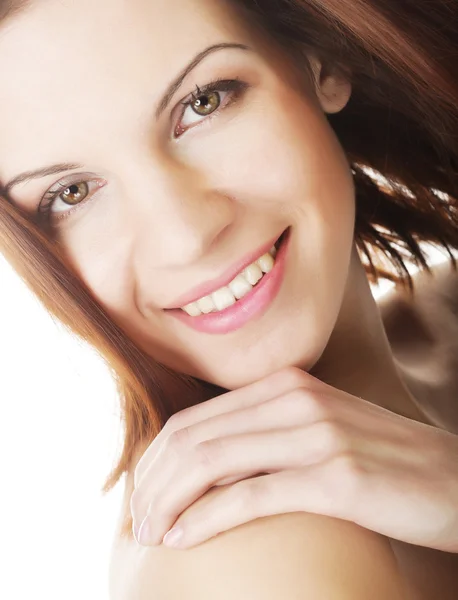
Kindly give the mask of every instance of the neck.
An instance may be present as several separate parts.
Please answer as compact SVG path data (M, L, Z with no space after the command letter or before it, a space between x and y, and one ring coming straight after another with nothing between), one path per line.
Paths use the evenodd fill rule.
M405 378L393 355L384 327L379 309L371 291L364 268L354 246L342 307L335 327L325 350L319 360L310 372L314 376L334 387L401 415L426 423L430 422L407 387Z

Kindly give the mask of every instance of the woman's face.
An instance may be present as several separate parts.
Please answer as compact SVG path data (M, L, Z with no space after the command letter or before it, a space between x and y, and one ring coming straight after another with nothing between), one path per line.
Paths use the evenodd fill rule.
M313 62L317 89L307 82L305 69L296 72L278 48L247 27L232 4L224 0L97 0L36 2L0 30L0 140L0 179L4 185L19 174L66 162L64 169L25 180L10 189L11 200L35 217L60 242L77 272L110 315L149 356L172 368L230 389L246 384L284 366L312 367L324 350L338 319L353 249L354 193L349 164L324 115L342 109L349 98L349 84L321 73L319 62ZM289 233L274 262L274 268L253 285L263 270L243 269L267 251L287 228ZM165 92L194 58L211 46L234 43L207 53L162 102ZM196 90L217 79L225 80L204 95ZM261 262L267 272L272 265L266 257ZM185 304L194 315L183 319ZM190 301L208 297L196 305Z

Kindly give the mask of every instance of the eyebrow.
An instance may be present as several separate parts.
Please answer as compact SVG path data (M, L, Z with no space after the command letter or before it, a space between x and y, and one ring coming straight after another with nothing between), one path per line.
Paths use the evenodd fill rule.
M160 102L156 112L156 119L158 119L164 110L165 110L173 96L189 73L208 55L217 51L230 48L240 49L249 51L251 48L243 44L237 43L219 43L208 47L195 56L193 60L183 69L176 79L171 82L168 87Z
M1 194L8 198L10 197L10 191L14 186L26 181L47 176L68 170L75 169L84 168L84 165L72 163L59 163L35 170L22 173L11 180L4 186L0 186Z
M219 43L208 47L196 55L192 60L168 86L160 101L155 113L156 121L165 110L176 92L180 87L187 76L205 57L217 51L231 48L240 49L248 51L252 50L250 47L239 43ZM40 178L65 171L84 168L84 165L71 163L60 163L44 167L36 170L23 172L12 179L4 186L0 186L0 193L9 200L11 188L19 184L33 179Z

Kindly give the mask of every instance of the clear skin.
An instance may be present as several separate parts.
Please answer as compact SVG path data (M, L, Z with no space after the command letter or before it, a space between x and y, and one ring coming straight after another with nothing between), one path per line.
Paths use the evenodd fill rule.
M325 116L344 109L352 92L349 83L332 74L323 76L319 62L311 58L316 86L299 86L300 76L279 49L248 28L225 1L168 0L164 2L111 0L64 2L51 0L33 5L0 31L0 71L5 82L0 91L0 178L3 184L21 172L60 162L81 163L84 167L20 184L11 191L13 201L34 215L44 194L65 176L74 175L68 184L87 181L90 196L70 215L54 222L55 231L77 271L114 320L153 358L172 368L233 390L289 365L309 370L329 384L411 418L423 419L394 362L373 297L354 245L354 187L347 159ZM282 288L266 314L227 335L202 334L171 318L162 310L189 289L224 272L235 260L280 234L288 225L292 227L290 255ZM232 92L221 92L222 108L214 116L200 117L188 107L184 123L194 123L176 140L172 135L181 118L182 100L217 77L243 80L249 86L233 104L226 104ZM252 50L224 49L209 56L188 75L159 119L154 118L155 107L168 84L194 56L208 46L225 42L245 44ZM54 211L72 210L60 199Z

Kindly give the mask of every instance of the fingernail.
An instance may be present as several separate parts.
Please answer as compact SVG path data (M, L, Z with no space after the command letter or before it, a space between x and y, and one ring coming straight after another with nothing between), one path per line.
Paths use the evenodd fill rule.
M149 540L149 522L148 517L145 517L140 526L138 531L137 538L138 543L142 545L147 545L147 544Z
M183 536L184 530L180 527L175 527L168 531L165 535L163 539L163 544L170 547L174 547L178 545L179 542Z

